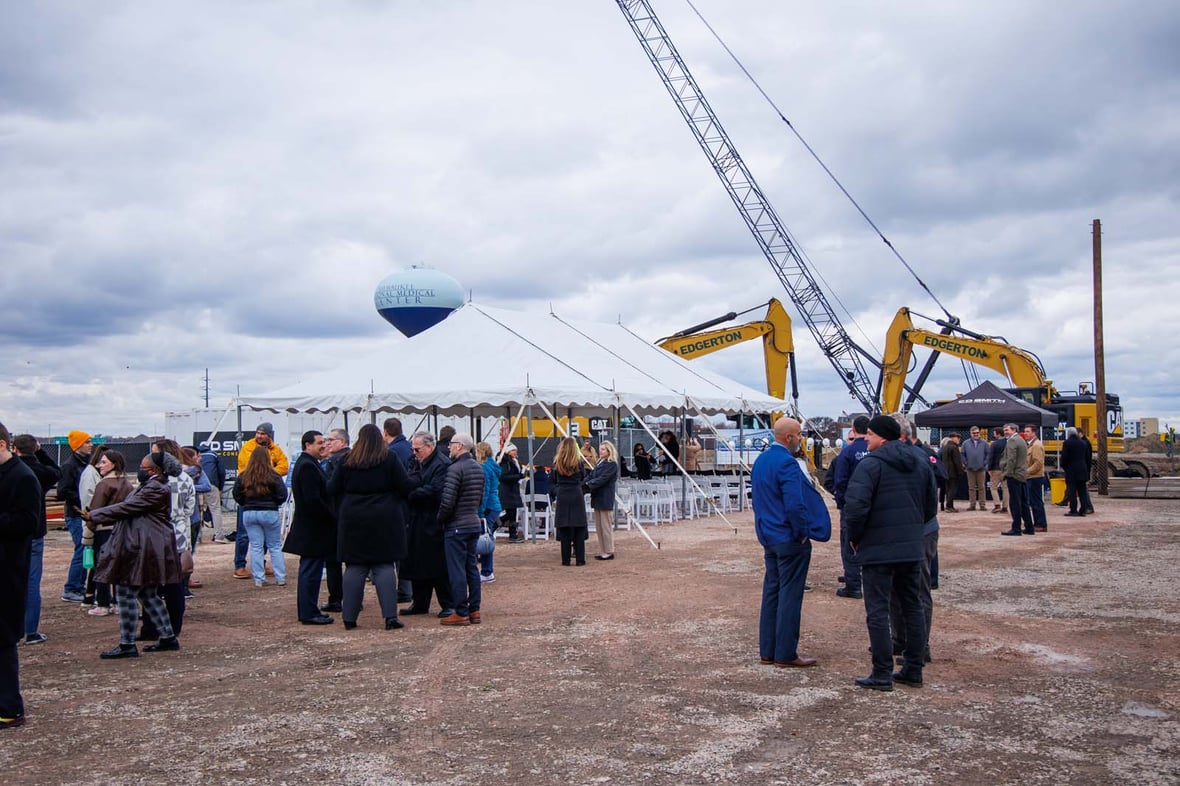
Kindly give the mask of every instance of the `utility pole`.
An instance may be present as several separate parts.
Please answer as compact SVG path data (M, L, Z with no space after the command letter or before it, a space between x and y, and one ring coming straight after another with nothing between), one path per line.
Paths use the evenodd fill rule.
M210 392L209 375L209 369L205 368L204 385L204 398L205 408L209 409L209 396Z
M1097 431L1097 471L1098 495L1107 496L1109 492L1108 484L1109 476L1107 460L1108 446L1108 428L1107 405L1105 388L1102 290L1101 230L1100 220L1094 219L1092 228L1093 244L1094 333L1096 419Z

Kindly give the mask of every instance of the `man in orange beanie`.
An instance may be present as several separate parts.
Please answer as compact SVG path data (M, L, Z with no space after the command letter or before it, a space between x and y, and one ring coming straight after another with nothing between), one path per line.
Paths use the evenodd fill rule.
M71 559L61 600L67 602L80 603L84 599L85 579L86 572L82 565L83 546L82 541L84 523L81 517L82 507L79 489L79 481L82 473L88 464L93 447L90 434L80 430L73 430L68 433L68 441L72 455L62 462L62 472L56 491L57 499L65 503L64 510L65 523L74 543L74 553Z

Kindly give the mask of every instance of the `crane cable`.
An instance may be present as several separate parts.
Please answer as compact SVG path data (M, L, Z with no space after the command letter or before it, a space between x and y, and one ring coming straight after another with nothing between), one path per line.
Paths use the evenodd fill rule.
M788 119L732 50L728 46L697 8L691 0L684 0L687 4L764 99L772 108L781 120L791 131L812 157L876 233L893 254L903 265L920 286L934 301L951 322L958 322L957 318L953 316L879 228L831 170Z

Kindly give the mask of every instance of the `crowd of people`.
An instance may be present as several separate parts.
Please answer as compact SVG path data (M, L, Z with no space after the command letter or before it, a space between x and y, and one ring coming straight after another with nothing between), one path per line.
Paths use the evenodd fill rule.
M473 625L482 623L482 585L495 581L493 552L476 555L478 536L505 527L510 544L524 542L517 516L523 506L520 482L530 475L510 441L498 456L492 446L445 426L437 437L424 430L407 439L398 418L388 418L382 427L362 425L353 445L345 429L305 432L292 470L270 423L262 423L238 450L236 475L230 484L223 459L206 445L184 448L171 439L155 440L132 481L124 455L79 430L68 432L69 455L59 466L30 434L11 435L0 424L0 668L0 729L24 723L16 645L45 642L39 627L47 493L60 499L73 547L61 598L93 616L119 615L119 642L99 654L102 659L138 658L142 652L179 651L186 603L203 584L193 574L195 553L205 525L212 531L208 543L234 545L233 578L251 580L256 588L287 585L287 554L298 558L295 612L302 625L330 625L338 612L347 630L359 627L366 581L373 584L385 630L405 628L400 616L429 614L433 597L443 626ZM561 460L554 474L554 512L565 565L574 551L583 566L588 528L583 493L592 495L602 561L615 558L611 534L618 456L613 444L604 441L587 461L572 437L559 445ZM232 534L225 529L221 501L222 490L232 494L237 512ZM281 511L293 499L290 527L284 539ZM326 576L327 602L319 601Z

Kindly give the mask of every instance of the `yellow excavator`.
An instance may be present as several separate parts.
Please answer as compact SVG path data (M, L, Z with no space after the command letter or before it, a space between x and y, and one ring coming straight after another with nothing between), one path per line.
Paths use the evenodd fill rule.
M939 332L914 327L910 309L903 307L896 314L888 330L881 370L881 411L888 413L908 411L928 371L930 364L911 391L911 398L903 406L902 399L914 347L922 347L991 369L1005 376L1013 387L1013 393L1032 404L1057 413L1060 421L1078 427L1083 434L1092 435L1097 432L1098 408L1094 396L1084 392L1076 395L1062 395L1046 376L1041 362L1031 353L1008 343L1000 337L983 335L943 322L937 322L945 328ZM1122 411L1117 396L1109 396L1106 406L1108 452L1123 452ZM1046 451L1060 451L1060 440L1045 440Z
M766 304L765 318L742 324L714 329L716 325L731 321L760 307L755 307L742 312L733 312L691 327L656 342L661 348L689 360L699 357L760 337L763 342L767 392L772 396L782 399L786 397L786 378L789 370L791 379L791 393L797 412L798 388L794 365L794 349L790 317L779 300L772 298Z

